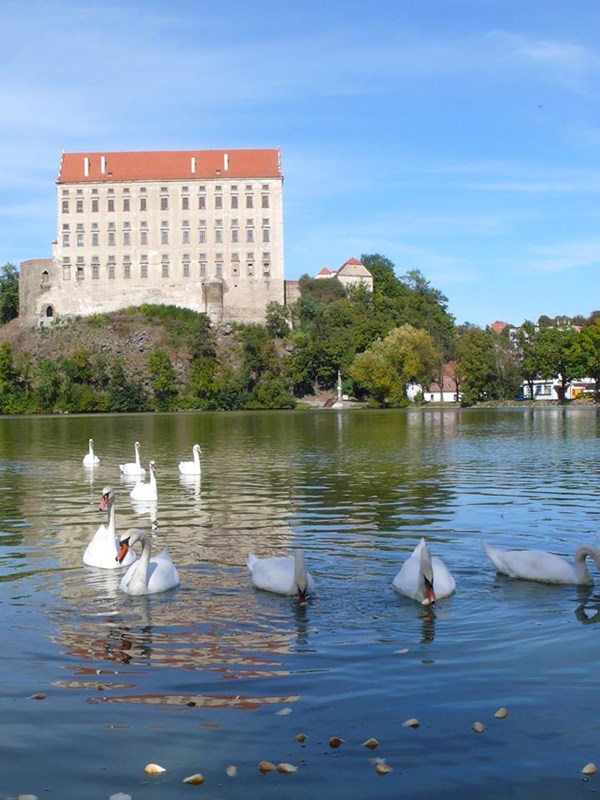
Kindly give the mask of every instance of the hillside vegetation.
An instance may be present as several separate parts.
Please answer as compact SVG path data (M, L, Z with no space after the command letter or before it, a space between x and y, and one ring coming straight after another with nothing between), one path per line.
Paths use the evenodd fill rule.
M396 407L408 404L407 388L449 379L464 406L483 401L508 401L521 395L524 380L533 395L535 379L557 382L563 400L569 382L587 375L600 383L600 313L577 320L539 318L537 325L527 322L519 330L507 326L499 333L467 324L457 327L447 308L447 299L415 269L398 279L391 261L380 255L362 255L361 260L374 277L373 293L361 285L345 288L336 278L319 280L304 276L300 279L300 299L290 308L272 302L267 309L265 324L213 325L204 314L172 306L142 306L104 315L57 321L45 328L27 327L14 318L0 327L0 413L54 413L208 409L287 409L320 393L334 393L341 374L344 392L375 407ZM6 305L7 315L14 306L14 291ZM14 274L9 273L9 285L14 288Z

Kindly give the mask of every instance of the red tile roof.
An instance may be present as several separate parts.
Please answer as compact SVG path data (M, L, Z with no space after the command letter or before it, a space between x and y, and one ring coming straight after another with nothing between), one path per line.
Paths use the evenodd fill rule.
M321 275L330 275L332 274L330 270L326 267L324 267L316 274Z
M244 179L259 178L282 178L279 149L246 149L242 150L174 151L96 153L63 153L57 183L134 181L215 179L222 178Z
M355 258L353 257L349 259L341 266L352 265L354 266L357 265L363 266L361 262Z

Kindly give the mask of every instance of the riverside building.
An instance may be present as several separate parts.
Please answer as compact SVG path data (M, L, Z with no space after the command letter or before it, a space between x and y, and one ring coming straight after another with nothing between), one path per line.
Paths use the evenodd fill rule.
M57 232L52 258L31 260L21 263L19 284L21 320L42 324L70 316L104 313L142 304L170 304L207 313L213 322L263 322L268 302L284 303L284 284L282 174L279 149L232 150L89 153L63 153L57 180Z

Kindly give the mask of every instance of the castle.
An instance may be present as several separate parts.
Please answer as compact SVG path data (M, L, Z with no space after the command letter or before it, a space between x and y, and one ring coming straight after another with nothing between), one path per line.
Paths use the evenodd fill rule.
M19 281L20 319L40 325L63 317L109 312L133 305L167 303L207 313L213 321L263 322L268 302L284 303L283 212L282 194L283 180L279 149L89 153L63 153L57 180L58 227L52 258L22 262Z

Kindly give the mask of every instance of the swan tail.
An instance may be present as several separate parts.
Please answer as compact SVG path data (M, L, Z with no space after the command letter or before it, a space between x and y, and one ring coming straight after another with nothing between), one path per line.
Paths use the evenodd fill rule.
M251 553L250 553L247 558L246 562L248 567L250 571L252 571L254 566L258 560L257 556L255 554Z
M483 548L490 559L496 568L498 572L501 572L507 574L507 568L502 560L498 551L485 542L482 543Z

